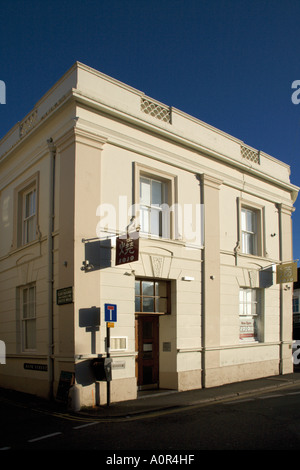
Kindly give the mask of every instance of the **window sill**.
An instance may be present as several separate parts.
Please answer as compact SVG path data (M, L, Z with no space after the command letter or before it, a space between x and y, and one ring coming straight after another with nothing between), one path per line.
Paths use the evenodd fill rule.
M203 245L199 244L197 245L189 242L185 240L180 239L166 238L142 232L140 232L140 240L150 240L156 242L164 243L169 244L176 244L181 246L184 247L188 246L194 249L203 249Z
M251 260L256 259L270 261L270 258L269 258L265 255L256 254L258 255L249 254L240 252L239 251L238 256L241 257L251 259ZM275 264L275 261L274 262Z
M41 243L42 242L47 240L47 237L44 237L40 238L39 240L39 238L33 241L23 245L17 246L13 246L9 252L8 255L12 255L20 251L22 251L28 248L30 248Z
M171 313L163 312L135 312L135 315L158 315L162 316L167 315L171 315Z

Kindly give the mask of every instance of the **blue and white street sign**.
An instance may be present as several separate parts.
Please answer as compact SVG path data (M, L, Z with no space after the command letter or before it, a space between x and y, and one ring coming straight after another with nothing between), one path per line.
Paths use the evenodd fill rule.
M105 304L105 321L108 322L116 322L117 320L117 305L115 304Z

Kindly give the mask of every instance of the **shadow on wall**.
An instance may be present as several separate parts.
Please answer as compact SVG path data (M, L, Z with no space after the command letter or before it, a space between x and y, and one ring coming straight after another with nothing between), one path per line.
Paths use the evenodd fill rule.
M263 269L259 271L259 287L262 288L267 288L272 286L273 284L273 270L271 265L270 267L264 268Z
M93 306L89 308L84 308L79 310L79 328L85 328L86 332L91 334L91 354L96 354L96 332L99 331L100 321L100 307ZM76 382L84 386L90 385L95 382L95 377L91 365L93 360L90 359L81 361L76 364L75 368Z
M89 241L85 241L85 259L83 263L83 269L87 272L94 271L111 267L111 248L112 248L110 239L104 239L106 240Z

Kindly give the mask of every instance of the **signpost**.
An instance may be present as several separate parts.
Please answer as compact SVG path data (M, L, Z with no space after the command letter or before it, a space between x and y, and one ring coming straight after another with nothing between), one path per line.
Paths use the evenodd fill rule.
M106 367L107 367L111 368L110 349L110 328L114 326L114 322L118 321L117 320L117 305L115 304L105 304L105 320L107 328L107 356ZM109 378L107 378L107 406L111 405L110 404L110 388L111 374L109 374Z

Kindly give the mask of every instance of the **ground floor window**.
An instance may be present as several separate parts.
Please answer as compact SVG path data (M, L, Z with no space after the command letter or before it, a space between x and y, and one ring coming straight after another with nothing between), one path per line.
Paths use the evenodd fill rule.
M297 296L293 296L293 302L292 300L293 304L292 303L293 307L293 313L296 314L300 313L299 306L299 297Z
M157 313L166 314L170 313L169 288L169 284L167 281L145 280L135 280L135 313Z
M29 350L36 349L36 290L35 285L31 285L25 286L20 289L20 300L21 312L22 334L22 350Z
M241 288L239 294L239 315L240 329L239 338L241 342L261 341L263 333L262 328L263 323L262 320L263 313L262 310L262 293L260 289Z

